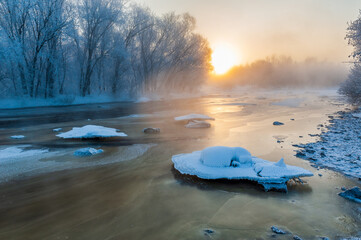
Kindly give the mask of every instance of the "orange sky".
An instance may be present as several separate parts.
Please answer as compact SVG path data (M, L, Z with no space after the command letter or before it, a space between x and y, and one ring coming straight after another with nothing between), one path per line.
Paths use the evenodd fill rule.
M361 8L361 0L260 0L133 0L150 7L155 12L159 14L171 11L179 13L188 12L197 18L197 30L208 39L212 47L227 45L236 53L236 64L251 62L258 59L273 55L286 55L300 61L310 57L328 61L337 62L347 61L351 50L344 38L346 32L347 22L356 19Z

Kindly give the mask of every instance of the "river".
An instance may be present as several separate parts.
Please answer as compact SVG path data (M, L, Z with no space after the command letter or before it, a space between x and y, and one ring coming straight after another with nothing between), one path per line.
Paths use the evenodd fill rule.
M308 134L319 134L323 129L318 124L327 124L329 115L349 107L340 101L337 95L329 91L282 91L276 92L264 91L256 93L242 93L218 94L197 98L166 100L141 103L110 103L57 107L46 107L0 110L0 143L2 148L23 145L33 149L48 149L49 153L42 158L31 157L4 165L0 160L2 178L0 184L0 239L209 239L292 239L291 234L273 236L270 227L275 225L305 239L318 239L323 236L333 239L361 234L360 205L337 196L341 187L361 186L360 182L328 169L316 169L307 161L294 157L296 148L292 144L305 143L318 140ZM275 162L284 157L285 163L302 167L313 172L313 177L304 179L306 184L288 183L288 193L262 191L262 187L252 182L202 181L179 174L173 167L171 155L186 153L217 145L246 147L254 156ZM52 129L61 127L65 131L88 124L114 127L126 133L128 137L99 140L64 140L56 137ZM190 113L202 113L215 118L210 129L188 129L174 122L173 118ZM102 148L104 153L91 157L81 158L71 155L76 149L87 146ZM162 133L145 135L141 130L146 127L159 127ZM24 139L13 140L10 135L26 135ZM274 121L284 122L284 126L272 126ZM205 229L211 229L215 233L205 234Z

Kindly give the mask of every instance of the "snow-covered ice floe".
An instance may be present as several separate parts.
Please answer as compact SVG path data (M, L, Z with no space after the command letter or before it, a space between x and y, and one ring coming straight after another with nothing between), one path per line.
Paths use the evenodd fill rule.
M34 156L38 156L44 153L46 153L49 151L46 149L24 149L30 146L28 145L20 145L18 146L12 146L4 148L0 150L0 165L9 160L13 161L15 159L30 157Z
M95 155L104 152L102 149L96 149L88 147L89 148L82 148L75 151L73 155L76 156L82 157Z
M23 135L15 135L10 137L12 139L22 139L26 137Z
M272 189L287 191L287 182L291 179L303 177L314 176L311 172L302 168L294 166L286 165L282 159L276 163L268 161L252 156L246 149L239 147L231 147L218 146L207 148L201 151L196 151L192 153L175 155L171 157L174 164L174 168L181 173L196 176L202 179L217 179L240 180L248 180L255 181L264 186L265 191L268 191Z
M188 114L190 115L186 115L177 117L174 118L175 121L179 121L183 122L183 121L187 122L193 120L215 120L215 119L206 115L198 114Z
M124 137L128 136L123 132L119 132L117 129L94 125L85 125L87 126L79 127L75 127L71 130L67 132L56 135L57 137L66 138L64 139L81 138L96 138L117 137Z
M189 121L188 124L185 125L186 128L210 128L211 126L211 124L205 121L193 120L191 121Z

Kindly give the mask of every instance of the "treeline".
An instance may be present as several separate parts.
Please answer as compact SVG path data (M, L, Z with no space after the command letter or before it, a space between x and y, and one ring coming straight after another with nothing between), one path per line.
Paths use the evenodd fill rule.
M200 84L211 67L210 62L211 50L206 40L194 31L196 22L194 18L188 14L178 15L174 13L170 13L160 16L153 14L150 9L119 0L0 0L0 96L4 97L15 96L35 98L39 97L50 98L60 95L78 95L83 96L95 94L111 94L118 96L125 94L136 95L161 91L183 91L192 90Z
M213 84L227 88L231 88L238 85L242 86L245 85L266 88L286 88L295 87L299 88L320 87L336 87L347 77L347 69L341 64L336 64L328 62L324 62L311 58L307 59L304 61L294 61L291 57L281 56L273 56L253 62L249 64L234 67L228 74L214 78Z

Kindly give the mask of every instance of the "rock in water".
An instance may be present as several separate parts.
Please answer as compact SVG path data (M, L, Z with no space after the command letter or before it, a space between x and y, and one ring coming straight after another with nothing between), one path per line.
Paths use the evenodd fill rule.
M204 229L204 233L207 234L213 234L214 232L214 230L210 229Z
M273 122L273 125L277 126L284 125L284 123L278 121L274 121L276 122Z
M22 139L26 137L23 135L15 135L10 137L12 139Z
M275 226L272 226L271 229L274 233L279 234L286 234L286 231L283 230Z
M354 201L360 203L361 203L361 192L359 187L354 187L352 188L347 190L343 192L339 193L339 195L343 197L352 201Z
M149 134L155 134L160 133L160 128L154 128L148 127L150 128L144 128L143 131L144 133Z
M102 149L86 148L81 148L83 149L79 149L75 151L73 155L76 156L82 157L95 155L103 152L103 150Z
M211 124L207 122L203 121L195 120L191 120L193 121L189 121L189 123L184 126L187 128L210 128L211 126Z

